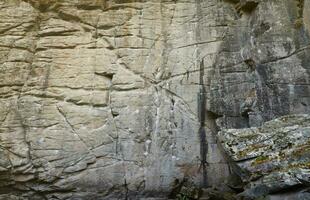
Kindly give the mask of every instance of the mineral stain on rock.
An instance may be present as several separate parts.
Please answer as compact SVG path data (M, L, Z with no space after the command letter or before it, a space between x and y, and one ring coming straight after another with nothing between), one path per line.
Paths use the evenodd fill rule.
M310 88L309 84L310 54L310 5L308 0L149 0L1 0L0 5L0 199L42 200L113 199L278 199L309 199L309 140Z

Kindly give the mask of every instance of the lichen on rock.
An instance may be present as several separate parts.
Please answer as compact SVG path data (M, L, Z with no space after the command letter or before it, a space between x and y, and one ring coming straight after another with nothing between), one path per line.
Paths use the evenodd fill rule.
M134 0L0 0L0 199L49 199L53 200L166 198L174 188L176 180L190 180L190 188L206 191L201 198L229 195L241 192L244 186L236 175L240 175L244 180L250 173L251 182L267 174L265 183L277 177L292 177L287 171L283 174L280 167L290 167L289 173L299 175L298 169L305 170L308 164L300 162L307 156L308 144L295 138L305 138L304 131L295 131L307 126L302 121L310 111L309 67L310 59L310 5L308 0ZM237 129L229 133L237 137L243 142L254 142L247 146L239 146L233 143L229 156L225 155L217 139L218 130ZM233 171L230 160L252 160L250 164L241 167L251 169L253 173L245 170ZM282 136L278 143L263 135L260 129L270 127L268 134ZM305 179L300 177L290 181L291 186ZM251 128L255 134L245 132L241 128ZM235 183L227 185L227 181L236 178ZM290 116L285 123L283 116ZM279 187L284 188L285 184L280 183Z
M254 197L258 197L298 187L307 187L310 182L310 115L290 115L281 117L265 123L262 127L242 129L230 129L219 132L219 138L226 152L232 160L232 164L238 166L244 173L237 172L237 174L242 174L241 178L247 184L244 195Z

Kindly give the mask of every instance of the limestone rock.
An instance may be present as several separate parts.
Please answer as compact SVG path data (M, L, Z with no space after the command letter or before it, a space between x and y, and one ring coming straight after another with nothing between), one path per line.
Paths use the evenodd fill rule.
M195 186L225 188L224 184L232 172L215 136L219 130L226 128L239 128L259 126L265 122L288 114L306 114L310 112L309 66L310 60L309 18L310 1L293 0L119 0L0 0L0 199L97 199L164 198L172 191L174 181L188 178Z

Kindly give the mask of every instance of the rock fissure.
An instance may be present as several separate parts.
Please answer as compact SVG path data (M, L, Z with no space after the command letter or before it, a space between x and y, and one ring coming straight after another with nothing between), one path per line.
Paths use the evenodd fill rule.
M206 138L205 122L206 104L206 100L205 98L206 94L204 84L204 61L201 61L200 65L199 80L199 84L198 103L198 117L200 125L199 129L200 145L200 155L202 171L203 175L203 179L202 184L203 182L203 187L207 187L208 186L207 179L207 168L208 162L207 164L208 145Z

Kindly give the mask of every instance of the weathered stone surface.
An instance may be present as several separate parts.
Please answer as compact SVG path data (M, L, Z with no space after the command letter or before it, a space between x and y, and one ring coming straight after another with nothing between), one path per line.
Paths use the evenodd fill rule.
M285 0L283 1L261 1L254 11L242 13L238 21L232 20L236 24L230 25L227 21L228 31L214 64L210 69L210 78L208 84L211 86L207 90L209 99L207 106L208 110L223 116L221 126L228 128L240 128L252 126L259 126L264 122L285 115L290 114L309 113L309 32L306 27L309 22L308 12L309 6L309 2L301 5L297 1ZM294 22L304 16L301 26L298 28L294 26Z
M296 187L309 186L310 182L310 115L292 115L282 117L268 122L259 128L237 129L230 129L219 132L219 137L225 151L236 165L239 169L235 168L237 173L242 178L244 182L248 183L244 195L257 197L272 193L283 191Z
M221 186L232 172L218 145L215 135L221 128L238 128L259 126L264 122L284 115L310 113L309 82L309 37L310 23L309 13L310 5L308 1L296 0L271 1L267 0L79 0L0 0L0 199L123 199L127 197L158 197L160 193L163 197L173 189L173 183L187 178L199 186Z

